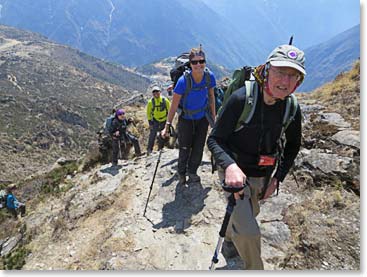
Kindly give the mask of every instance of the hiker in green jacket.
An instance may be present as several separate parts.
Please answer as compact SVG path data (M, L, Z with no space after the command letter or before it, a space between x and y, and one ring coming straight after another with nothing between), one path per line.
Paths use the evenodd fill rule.
M155 140L157 136L157 132L159 132L163 130L165 126L169 108L170 110L170 101L165 97L161 95L161 90L159 86L155 86L151 89L153 96L148 102L146 109L147 117L149 125L150 131L148 142L147 151L147 156L152 152ZM158 150L162 149L164 145L163 140L158 140Z
M259 199L266 199L271 196L285 178L291 167L299 151L301 143L301 111L298 104L293 105L293 113L291 108L287 109L287 101L294 100L294 95L290 96L302 82L306 74L304 52L291 45L283 45L274 49L269 56L265 64L256 67L252 73L253 83L247 83L257 87L258 97L247 99L246 90L236 90L228 99L219 115L208 139L207 144L219 167L218 172L222 181L228 186L241 187L247 178L249 184L242 192L236 193L237 202L230 219L223 245L222 252L225 257L229 258L239 255L244 262L246 269L260 270L264 268L261 256L261 234L256 218L259 212ZM238 126L238 121L243 113L245 107L250 100L253 102L254 111L250 120ZM294 114L293 120L288 120L287 115ZM229 87L234 84L236 80L233 80ZM285 135L285 143L281 138ZM240 199L240 193L245 197Z

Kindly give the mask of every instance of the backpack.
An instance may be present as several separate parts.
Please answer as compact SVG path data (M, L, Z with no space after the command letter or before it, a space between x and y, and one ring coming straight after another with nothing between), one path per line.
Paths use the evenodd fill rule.
M259 94L259 86L255 79L254 75L252 74L253 68L246 66L242 68L237 70L233 74L232 80L224 94L222 106L226 103L231 95L236 92L241 91L246 94L246 98L244 107L242 112L238 120L235 128L235 132L240 131L245 125L249 123L252 118L256 108L256 105ZM294 94L292 94L286 98L286 106L285 111L282 122L283 132L285 131L293 120L296 114L298 104L297 99Z
M164 97L162 97L162 101L160 105L161 110L165 110L166 112L166 117L168 113L167 102L166 104L167 99ZM152 112L151 110L152 120L154 117L154 111L156 107L156 103L155 102L154 97L151 98L152 104Z
M7 198L7 194L5 190L1 190L0 193L0 208L5 208L6 206Z
M223 89L219 87L215 87L214 89L215 99L215 105L216 113L218 113L218 111L222 105L224 98L224 91Z
M185 52L186 53L183 53L176 58L174 66L171 70L170 73L171 80L173 83L173 87L175 87L179 78L183 75L184 72L190 69L191 69L189 59L189 53Z
M110 116L105 119L105 120L103 128L104 132L105 135L109 135L112 130L112 122L115 116L113 115Z

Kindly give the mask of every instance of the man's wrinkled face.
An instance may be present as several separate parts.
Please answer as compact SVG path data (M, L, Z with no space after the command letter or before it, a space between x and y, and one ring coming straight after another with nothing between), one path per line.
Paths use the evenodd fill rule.
M268 87L274 98L282 99L282 100L293 92L297 85L299 80L301 79L301 73L297 70L293 68L289 67L278 67L270 66L269 70L268 79Z

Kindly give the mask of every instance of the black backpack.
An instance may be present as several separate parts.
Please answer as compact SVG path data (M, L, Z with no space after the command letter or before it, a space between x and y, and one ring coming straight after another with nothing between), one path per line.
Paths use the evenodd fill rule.
M171 80L173 83L173 87L175 87L178 80L183 74L185 71L191 69L190 64L189 57L189 53L185 52L186 53L183 53L176 58L174 66L171 70L170 73Z

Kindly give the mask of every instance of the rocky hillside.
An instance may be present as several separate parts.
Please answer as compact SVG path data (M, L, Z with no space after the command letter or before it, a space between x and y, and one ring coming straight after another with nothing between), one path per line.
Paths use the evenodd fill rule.
M18 220L12 220L4 210L0 210L1 222L0 235L1 267L7 269L50 270L76 269L83 270L102 269L123 270L208 270L217 241L218 233L225 211L225 199L215 176L211 172L209 153L205 150L203 162L199 172L202 182L186 186L177 186L176 168L178 153L176 149L164 149L153 184L152 177L160 154L154 152L151 156L119 161L120 168L112 169L109 164L87 168L78 162L61 160L49 172L28 178L19 183L16 195L27 203L27 216ZM262 230L262 254L266 270L360 270L360 148L359 125L354 122L359 112L359 63L354 70L339 77L332 83L311 94L299 97L304 116L303 131L303 145L294 168L280 188L280 194L263 202L258 220ZM237 259L225 260L221 254L217 269L242 269L242 263ZM336 100L348 96L356 102L332 107L328 104ZM152 191L145 218L143 212L151 184ZM328 86L332 86L333 95L329 95ZM338 92L339 87L345 88Z
M95 139L97 130L102 124L104 119L116 104L123 103L133 97L139 97L148 87L150 80L119 66L104 62L73 49L53 43L39 35L4 26L0 26L0 149L1 161L0 184L17 181L53 163L61 156L68 158L80 157L87 149L90 142Z

